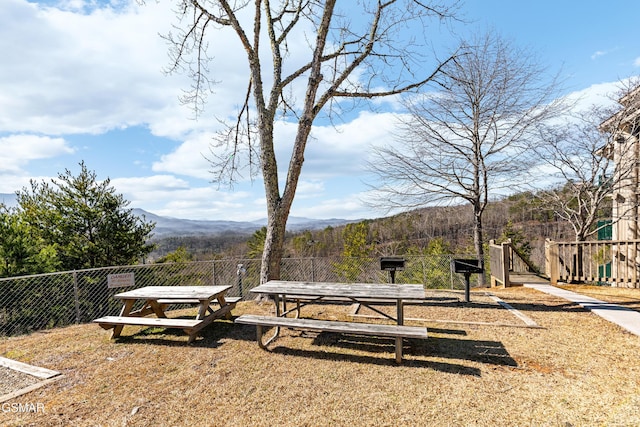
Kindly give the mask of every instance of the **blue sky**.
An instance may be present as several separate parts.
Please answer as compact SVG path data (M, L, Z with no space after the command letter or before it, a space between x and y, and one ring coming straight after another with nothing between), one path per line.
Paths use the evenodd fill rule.
M235 42L225 40L214 47L213 77L220 81L204 115L195 122L189 109L179 103L178 97L190 84L186 76L162 74L168 63L167 47L158 34L167 32L175 20L168 0L152 1L141 7L133 0L118 0L111 3L79 0L47 1L5 0L0 1L0 54L4 61L0 69L0 193L12 193L27 185L30 179L45 180L68 168L76 174L81 160L102 179L109 177L114 187L136 208L171 217L217 220L254 220L266 217L262 180L240 182L231 190L211 183L210 167L204 157L217 125L214 116L230 116L246 86L244 54L229 47ZM563 74L567 94L577 92L592 100L594 94L613 93L619 80L640 73L640 27L636 22L640 12L640 3L635 0L585 1L541 0L529 2L506 0L468 0L461 9L466 22L452 25L454 32L463 35L489 28L536 53L540 63ZM370 144L391 140L393 119L391 103L376 112L364 110L351 115L337 127L315 126L291 215L314 218L370 218L384 215L364 206L361 200L366 189L364 171ZM436 49L452 45L443 30L434 42ZM279 126L278 137L285 141L293 135L291 126ZM280 159L283 168L289 162Z

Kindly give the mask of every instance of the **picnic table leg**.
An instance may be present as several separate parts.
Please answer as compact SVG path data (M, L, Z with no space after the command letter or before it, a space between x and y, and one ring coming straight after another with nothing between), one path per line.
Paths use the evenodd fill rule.
M208 309L209 305L209 301L200 301L198 314L197 315L196 320L200 320L204 319ZM222 304L221 307L223 307Z
M157 301L153 300L147 300L146 302L154 313L158 318L165 318L167 317L163 310L162 305L157 303Z
M257 340L259 347L266 350L266 347L271 340L271 339L266 343L268 344L263 343L262 339L263 337L263 326L259 324L256 327Z
M403 306L403 301L401 300L397 300L397 324L399 325L403 325L404 321Z
M402 363L402 359L403 347L402 349L403 343L403 338L401 337L396 337L396 344L395 342L396 348L396 361L399 365L400 364Z
M274 294L274 299L276 311L276 317L280 317L281 316L280 305L280 297L277 293L275 296ZM284 296L284 297L286 301L286 296Z
M128 300L124 300L123 306L120 312L120 316L123 317L129 316L130 313L134 304L135 300L131 299L126 299ZM123 329L124 325L115 325L111 335L111 339L119 337Z
M403 341L403 337L396 337L396 361L398 364L402 364ZM398 325L403 325L404 321L403 305L403 301L399 299L397 302L397 321Z
M257 328L258 342L261 348L266 349L267 344L268 345L278 337L280 331L280 327L278 326L275 327L274 335L270 338L264 343L262 343L262 337L263 333L262 326L258 324ZM280 304L280 298L278 294L273 295L276 309L276 317L281 317ZM286 302L286 297L284 297L284 298ZM285 312L286 314L286 309Z
M227 304L226 299L225 301L224 295L219 295L217 298L218 301L221 308L225 307ZM225 318L229 321L232 317L231 310L230 310L225 314ZM209 306L208 303L207 306Z

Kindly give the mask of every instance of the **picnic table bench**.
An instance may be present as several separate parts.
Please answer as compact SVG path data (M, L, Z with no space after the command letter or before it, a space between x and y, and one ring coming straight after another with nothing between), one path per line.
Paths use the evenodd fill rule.
M266 345L263 341L263 327L283 327L316 331L336 332L336 333L394 337L396 340L395 347L396 363L402 363L402 338L424 339L428 338L428 332L426 327L421 327L381 324L374 324L355 322L347 322L312 319L252 315L246 314L239 317L235 320L236 323L257 325L257 340L260 347L266 350Z
M404 326L403 301L407 300L424 298L424 290L422 285L368 284L354 284L315 282L302 282L270 281L251 290L252 293L264 294L273 297L276 307L276 316L242 315L235 320L236 323L257 325L257 340L260 347L264 349L278 336L280 327L353 334L394 337L396 362L402 363L402 352L403 338L410 338L427 339L427 327ZM350 300L360 303L396 322L396 324L373 324L357 322L342 322L326 320L300 318L301 300L312 301L318 301L336 298ZM395 301L397 309L395 318L369 305L377 298ZM285 316L293 310L286 310L286 299L294 299L297 303L296 308L297 312L295 318ZM275 333L267 342L263 342L263 327L276 327ZM282 311L279 307L282 300Z
M149 286L117 294L113 297L124 302L119 316L106 316L92 320L104 329L113 329L111 338L119 337L125 325L173 328L182 328L189 336L188 343L194 342L199 331L210 324L216 319L223 317L231 318L231 311L235 306L238 299L232 298L226 299L225 294L232 286ZM199 305L198 313L194 319L168 318L165 313L166 307L171 304L182 304ZM145 301L139 310L133 311L134 303L139 300ZM212 304L220 307L213 311ZM157 317L144 317L153 313Z

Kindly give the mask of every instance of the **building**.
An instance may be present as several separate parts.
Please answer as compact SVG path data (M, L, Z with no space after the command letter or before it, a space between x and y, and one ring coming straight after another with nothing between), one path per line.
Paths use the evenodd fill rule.
M640 231L638 225L640 193L640 103L640 85L619 100L620 110L600 125L600 129L611 134L610 143L602 152L614 161L615 165L612 193L613 204L612 209L612 219L613 225L612 240L635 240L640 238Z
M639 217L640 195L640 86L637 85L619 100L619 111L601 124L600 129L610 135L609 144L603 149L601 153L612 159L615 165L613 176L611 193L612 201L612 230L611 237L612 241L630 242L640 239ZM640 252L637 244L614 244L611 249L611 275L615 278L636 281L640 276Z

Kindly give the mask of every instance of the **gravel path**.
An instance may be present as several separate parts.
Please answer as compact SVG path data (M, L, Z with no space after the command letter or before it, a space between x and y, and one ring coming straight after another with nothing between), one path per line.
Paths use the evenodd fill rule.
M19 390L42 381L42 379L2 366L0 366L0 396Z

